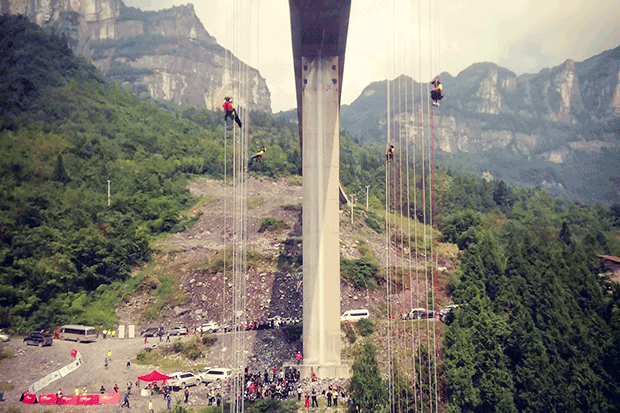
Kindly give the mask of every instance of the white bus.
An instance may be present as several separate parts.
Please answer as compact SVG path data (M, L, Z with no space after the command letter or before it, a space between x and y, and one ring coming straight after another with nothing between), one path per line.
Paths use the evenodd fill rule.
M97 337L97 333L94 327L81 325L65 325L60 328L59 337L60 339L76 341L77 342L84 342L95 341Z

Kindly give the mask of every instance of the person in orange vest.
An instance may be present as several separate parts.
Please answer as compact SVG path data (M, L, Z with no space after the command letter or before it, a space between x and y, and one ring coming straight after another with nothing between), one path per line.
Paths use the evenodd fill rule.
M225 112L224 120L226 121L229 117L238 124L239 128L241 128L242 124L232 102L232 97L228 95L225 96L225 101L223 105Z

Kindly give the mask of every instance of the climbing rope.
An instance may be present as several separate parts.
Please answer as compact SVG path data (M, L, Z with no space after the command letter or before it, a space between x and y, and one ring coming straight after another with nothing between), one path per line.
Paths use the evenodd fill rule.
M430 84L425 79L429 73L436 73L439 52L436 8L433 0L418 2L417 13L414 4L406 0L392 0L386 6L388 21L392 20L392 31L387 31L386 48L387 100L387 144L396 143L397 151L391 163L386 160L385 209L386 298L388 318L386 336L390 412L438 412L438 387L437 364L439 336L438 325L430 315L437 313L436 296L438 289L437 192L435 146L435 126L430 96ZM423 321L410 320L408 332L403 323L394 320L403 304L409 304L409 309L421 307L429 312ZM409 343L412 351L411 363L394 364L400 358L397 352L401 343ZM407 284L409 288L407 299L400 301ZM411 391L401 391L411 378ZM416 74L420 81L418 87L414 81ZM408 79L399 75L410 73ZM409 108L409 94L412 104Z

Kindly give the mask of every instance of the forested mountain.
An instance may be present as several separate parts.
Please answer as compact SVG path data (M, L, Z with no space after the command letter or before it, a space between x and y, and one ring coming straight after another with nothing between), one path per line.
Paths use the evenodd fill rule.
M0 192L0 325L16 331L54 326L70 321L99 325L109 322L114 313L112 307L124 286L114 281L125 280L131 267L150 258L149 240L158 233L183 230L194 219L183 213L195 202L186 189L187 174L206 174L221 176L224 164L223 123L219 117L217 126L206 130L190 119L201 120L191 109L184 115L165 110L131 95L105 78L89 63L74 57L64 38L48 34L24 17L2 15L0 22L0 42L3 52L0 68L0 92L2 111L0 130ZM262 142L273 145L270 159L260 167L267 173L272 168L280 173L298 172L300 161L291 153L292 166L268 135ZM213 121L215 113L203 111L203 115ZM110 206L107 197L108 181L111 189ZM278 137L285 140L289 136L285 130ZM296 142L291 127L290 140Z

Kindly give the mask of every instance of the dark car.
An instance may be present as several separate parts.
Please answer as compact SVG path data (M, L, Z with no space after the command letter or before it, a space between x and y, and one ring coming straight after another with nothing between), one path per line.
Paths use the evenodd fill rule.
M141 336L146 337L153 337L162 336L164 331L162 327L152 327L147 329L141 333Z
M23 341L28 345L34 345L39 346L52 345L53 341L52 336L46 333L38 332L33 332L26 336Z

